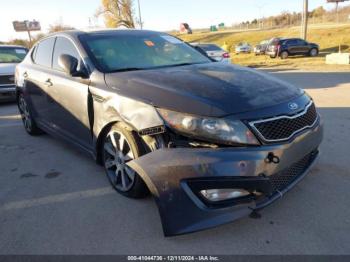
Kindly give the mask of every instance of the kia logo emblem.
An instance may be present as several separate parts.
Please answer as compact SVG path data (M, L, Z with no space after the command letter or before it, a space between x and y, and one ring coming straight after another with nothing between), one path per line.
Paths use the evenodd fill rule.
M288 105L289 109L294 110L298 109L299 107L297 103L289 103Z

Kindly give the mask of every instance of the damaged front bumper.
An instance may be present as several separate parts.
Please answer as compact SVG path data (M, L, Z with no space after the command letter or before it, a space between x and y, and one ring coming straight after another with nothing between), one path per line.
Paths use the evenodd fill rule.
M143 178L154 197L158 206L165 236L169 236L193 232L224 224L248 215L255 210L263 208L279 198L305 176L317 157L318 153L318 148L322 140L323 132L322 125L318 125L313 129L300 135L291 142L277 145L266 145L257 147L206 149L184 148L160 149L128 163ZM213 204L202 198L199 192L204 189L226 189L224 188L244 189L253 193L247 197L232 200ZM271 156L279 161L270 161Z

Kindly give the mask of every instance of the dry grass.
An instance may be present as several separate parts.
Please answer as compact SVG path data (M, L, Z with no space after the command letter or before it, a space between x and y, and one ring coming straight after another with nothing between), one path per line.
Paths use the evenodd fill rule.
M320 45L321 52L320 56L315 58L305 57L294 57L286 60L276 59L271 59L265 56L256 56L253 54L246 54L236 55L232 53L236 44L243 41L246 41L253 45L255 45L265 39L270 39L274 37L300 37L300 28L276 29L272 30L240 32L231 31L196 33L192 35L179 35L184 40L190 42L215 43L221 46L226 41L231 48L231 56L234 63L254 67L274 67L290 69L299 69L323 71L346 71L350 70L350 65L339 66L335 65L325 65L325 55L332 52L338 52L339 45L342 45L342 52L350 52L350 25L343 25L341 26L329 26L313 28L310 28L308 36L308 41L316 43Z

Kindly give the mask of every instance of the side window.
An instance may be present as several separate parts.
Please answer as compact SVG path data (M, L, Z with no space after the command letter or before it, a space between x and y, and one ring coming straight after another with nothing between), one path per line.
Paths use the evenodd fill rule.
M40 42L36 48L34 57L34 62L39 65L47 67L51 67L52 57L52 53L55 40L56 39L52 37L44 40Z
M53 67L54 69L62 71L62 68L59 66L58 61L60 55L65 54L70 55L74 57L79 61L80 59L79 53L73 44L69 39L62 37L58 37L55 45L53 57Z
M307 44L304 40L300 39L298 40L296 41L298 41L298 45L305 46L303 45L307 45Z
M294 46L297 45L297 40L293 39L288 41L288 45Z

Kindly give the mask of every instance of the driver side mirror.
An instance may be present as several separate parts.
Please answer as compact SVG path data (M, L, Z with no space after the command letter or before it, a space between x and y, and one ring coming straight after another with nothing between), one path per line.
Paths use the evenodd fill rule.
M65 73L71 76L75 76L77 74L78 70L78 60L74 57L70 55L64 54L63 54L59 56L58 61L58 65L62 68Z

